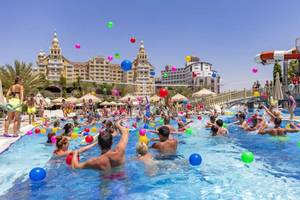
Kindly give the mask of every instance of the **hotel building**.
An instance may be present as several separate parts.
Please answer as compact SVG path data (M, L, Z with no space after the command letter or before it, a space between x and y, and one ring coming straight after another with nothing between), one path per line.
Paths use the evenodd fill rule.
M97 56L92 58L85 62L74 62L69 60L63 56L56 32L54 35L48 56L44 51L40 51L37 57L37 64L38 68L36 71L45 75L46 79L50 81L59 81L61 75L66 78L67 84L76 81L77 77L80 77L82 81L101 83L132 83L132 85L127 85L134 87L136 95L150 95L154 93L154 77L151 77L150 72L154 71L154 67L148 62L148 58L145 52L143 41L141 43L139 51L135 60L133 61L132 70L128 72L125 72L121 69L120 64L114 64L105 59L103 56Z

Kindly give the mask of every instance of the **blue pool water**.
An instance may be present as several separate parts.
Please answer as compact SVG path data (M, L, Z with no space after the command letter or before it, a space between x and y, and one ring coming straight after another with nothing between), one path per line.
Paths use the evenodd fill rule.
M300 148L297 147L297 143L300 139L300 134L289 134L285 139L259 135L252 133L247 133L234 126L229 126L230 137L211 137L209 131L203 128L207 118L200 121L195 119L192 135L180 135L174 136L180 140L176 157L158 160L152 165L144 166L141 162L135 161L135 147L137 140L136 132L130 134L126 155L127 159L126 165L109 177L98 171L88 170L73 170L65 164L64 159L55 159L51 157L54 147L45 145L46 137L42 135L25 136L0 156L0 199L131 199L231 199L300 199ZM46 168L47 176L45 180L39 183L33 183L28 178L29 170L37 166ZM241 153L246 150L253 151L256 160L250 165L243 164L240 160ZM203 160L201 166L193 167L188 163L189 155L193 153L199 153ZM81 161L100 154L98 147L81 154ZM72 141L71 148L79 147L80 143ZM119 136L113 142L118 143ZM154 137L150 133L148 137Z

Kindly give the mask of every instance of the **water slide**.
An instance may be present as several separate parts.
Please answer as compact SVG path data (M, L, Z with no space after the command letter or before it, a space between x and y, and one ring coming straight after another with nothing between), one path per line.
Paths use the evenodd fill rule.
M279 51L275 50L273 51L269 51L261 52L261 53L256 55L255 60L256 63L259 63L264 65L267 64L271 64L276 62L274 61L282 61L294 59L300 59L300 52L295 48L292 49L287 51Z

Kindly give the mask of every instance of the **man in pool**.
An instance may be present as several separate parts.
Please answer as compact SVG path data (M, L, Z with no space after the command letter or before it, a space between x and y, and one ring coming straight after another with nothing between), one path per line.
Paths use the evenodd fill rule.
M212 132L212 136L218 136L218 135L222 136L226 136L228 132L228 130L227 129L223 127L223 121L222 119L218 119L216 122L216 124L212 126L211 130Z
M159 152L168 154L171 153L175 153L177 149L177 145L178 141L175 139L169 139L170 131L170 129L166 126L162 126L158 129L159 141L159 142L153 144L152 147L153 148L158 150Z
M79 163L77 159L78 151L74 151L73 155L72 166L73 168L78 169L91 169L106 170L123 165L125 162L125 151L127 146L128 140L128 134L129 130L127 128L123 127L120 125L120 121L116 121L116 128L120 131L121 137L120 141L119 142L113 150L111 149L113 141L113 138L111 134L106 132L99 134L98 141L99 146L101 150L101 154L99 157L93 158L81 163Z
M274 120L274 124L275 124L274 128L268 129L261 128L258 133L259 134L263 134L261 135L268 134L269 134L273 136L279 136L286 135L286 133L292 133L299 132L300 130L300 129L295 127L296 128L282 128L280 127L282 120L279 118L275 118Z

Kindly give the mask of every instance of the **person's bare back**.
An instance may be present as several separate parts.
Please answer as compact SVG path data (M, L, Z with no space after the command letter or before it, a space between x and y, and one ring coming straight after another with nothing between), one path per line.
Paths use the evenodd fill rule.
M169 139L170 130L167 126L163 126L158 129L158 133L160 141L158 143L154 143L152 146L152 148L156 149L162 153L175 153L177 149L177 143L178 143L176 139Z

